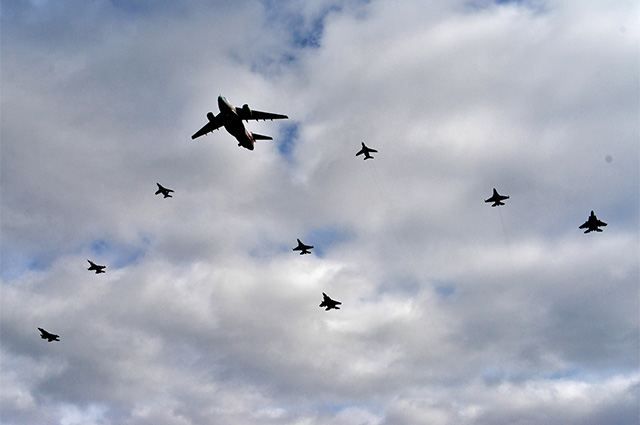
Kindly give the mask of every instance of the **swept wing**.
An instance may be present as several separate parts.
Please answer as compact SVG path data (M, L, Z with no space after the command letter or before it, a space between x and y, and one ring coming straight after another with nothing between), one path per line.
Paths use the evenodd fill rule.
M265 112L261 111L251 110L245 107L236 107L236 112L239 117L243 120L265 120L284 119L288 119L287 115Z
M194 139L201 136L214 131L218 129L224 125L223 120L221 116L222 114L215 116L210 112L207 116L210 121L206 124L191 137Z

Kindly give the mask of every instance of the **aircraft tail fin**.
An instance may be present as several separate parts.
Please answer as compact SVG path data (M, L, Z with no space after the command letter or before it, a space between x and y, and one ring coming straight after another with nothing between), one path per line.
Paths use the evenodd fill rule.
M252 133L253 139L256 140L273 140L273 138L269 136L261 135L256 133Z

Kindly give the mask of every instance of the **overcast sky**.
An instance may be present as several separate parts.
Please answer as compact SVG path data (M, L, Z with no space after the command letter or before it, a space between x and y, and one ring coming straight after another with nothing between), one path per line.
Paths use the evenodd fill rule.
M639 404L639 275L640 5L637 1L555 0L506 1L472 0L391 2L378 0L151 1L5 0L2 7L1 138L1 420L2 424L125 425L294 425L507 425L637 425ZM254 152L244 149L223 129L192 141L190 136L205 124L207 111L217 112L218 94L238 106L288 115L290 120L246 124L251 131L273 136L274 141L259 141ZM607 225L602 233L584 234L580 227L592 209ZM494 188L511 198L497 209L484 202ZM373 161L354 156L362 141L379 151ZM322 291L343 303L341 310L321 310ZM309 256L292 252L297 237L315 247ZM171 199L155 196L156 182L176 191ZM60 335L60 343L39 338L38 326ZM87 259L107 266L105 275L89 273Z

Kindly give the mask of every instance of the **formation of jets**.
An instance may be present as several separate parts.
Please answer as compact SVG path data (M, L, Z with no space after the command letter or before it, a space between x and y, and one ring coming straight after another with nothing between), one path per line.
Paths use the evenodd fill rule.
M218 129L223 126L238 142L238 146L243 147L249 150L254 150L256 140L272 140L272 137L250 132L244 125L243 121L256 120L288 119L287 115L251 110L246 103L241 107L234 107L224 96L218 96L219 114L215 115L211 112L207 113L208 122L190 138L195 139ZM586 222L579 226L580 229L586 229L584 233L597 232L602 232L601 228L608 225L599 220L592 210ZM319 306L328 311L332 309L339 310L342 303L331 298L323 292L323 299ZM504 201L510 196L500 195L494 187L492 196L484 201L488 203L492 203L492 207L505 205ZM368 147L361 141L361 148L355 156L364 155L364 160L375 158L370 154L379 152L376 150ZM298 245L291 250L300 251L300 255L310 254L314 246L305 244L297 238ZM60 341L59 336L48 332L41 328L37 328L41 333L41 337L49 342ZM173 190L156 183L158 188L154 195L162 194L164 198L172 197ZM94 264L91 260L87 260L91 266L86 270L93 271L97 274L105 273L106 266Z

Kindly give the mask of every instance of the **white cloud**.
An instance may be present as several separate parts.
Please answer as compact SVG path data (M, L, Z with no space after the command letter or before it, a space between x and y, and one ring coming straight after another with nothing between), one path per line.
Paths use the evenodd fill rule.
M2 423L127 423L386 424L629 423L638 410L638 70L637 5L622 1L606 8L597 2L419 3L289 1L278 7L270 2L201 4L49 3L3 7L2 118ZM248 123L248 129L275 137L250 152L240 148L225 130L191 141L220 94L256 109L288 114L289 122ZM578 228L593 209L608 225L601 234L584 235ZM504 207L492 208L483 202L494 187L511 197ZM322 291L343 302L341 310L326 312L318 307ZM380 151L371 162L354 156L362 140ZM291 251L297 237L316 246L312 255L300 256ZM285 155L278 148L288 124L298 134ZM61 342L48 343L38 338L37 326L61 335ZM154 197L156 181L175 190L173 199ZM87 257L107 266L106 275L88 273Z

